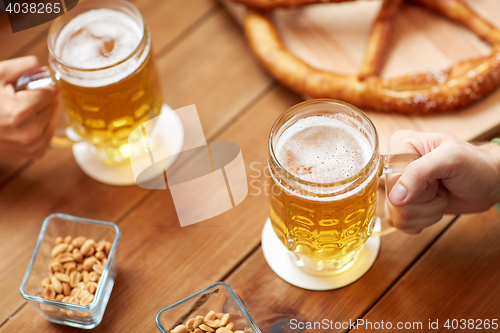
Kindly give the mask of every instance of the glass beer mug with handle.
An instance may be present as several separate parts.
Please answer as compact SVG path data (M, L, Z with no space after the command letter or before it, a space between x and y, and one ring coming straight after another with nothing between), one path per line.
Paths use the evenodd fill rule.
M377 217L377 192L380 176L389 173L401 173L407 164L420 157L414 154L384 155L379 154L378 134L371 120L361 111L355 107L343 102L332 100L311 100L296 105L279 117L272 127L269 142L269 154L268 165L273 182L270 197L270 218L275 234L289 251L297 266L309 273L333 274L345 271L355 262L368 237L385 235L396 229L392 228L376 234L373 230Z
M157 69L153 57L150 32L137 8L128 2L119 0L94 0L80 3L72 10L54 21L51 26L48 37L49 61L50 68L43 68L19 77L15 90L33 89L49 84L57 83L64 104L66 116L70 129L79 136L70 136L73 140L63 137L54 137L51 144L67 146L81 139L87 142L92 152L103 162L109 164L116 164L128 159L135 150L128 145L129 134L142 123L160 114L162 103L162 98Z

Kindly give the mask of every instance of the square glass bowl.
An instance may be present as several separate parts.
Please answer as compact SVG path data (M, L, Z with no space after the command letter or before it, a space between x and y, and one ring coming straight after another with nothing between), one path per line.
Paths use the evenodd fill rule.
M235 330L240 330L246 333L262 333L252 319L239 298L229 284L222 282L217 282L159 311L156 317L156 324L161 333L169 333L174 328L179 325L185 324L189 319L198 316L205 316L211 309L217 313L229 313L231 322L235 323Z
M22 297L49 321L55 323L86 329L91 329L98 325L101 321L113 287L117 271L116 255L121 233L117 225L113 223L81 218L63 214L52 214L44 220L33 255L23 279L20 289ZM51 252L55 244L55 239L59 236L64 238L67 234L73 237L84 236L98 241L103 239L113 243L93 301L87 306L65 303L36 296L42 294L43 288L41 284L42 280L49 276L48 266L51 259Z

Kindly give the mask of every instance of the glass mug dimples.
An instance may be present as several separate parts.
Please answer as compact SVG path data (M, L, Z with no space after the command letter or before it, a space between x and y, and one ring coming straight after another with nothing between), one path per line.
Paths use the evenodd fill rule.
M418 157L414 155L379 155L378 135L372 122L363 112L353 106L343 102L332 100L311 100L296 105L279 117L271 130L269 142L269 155L268 164L275 189L270 193L270 219L276 235L289 251L297 266L308 272L326 274L341 273L353 265L367 239L372 235L376 219L377 195L379 176L385 173L393 173Z

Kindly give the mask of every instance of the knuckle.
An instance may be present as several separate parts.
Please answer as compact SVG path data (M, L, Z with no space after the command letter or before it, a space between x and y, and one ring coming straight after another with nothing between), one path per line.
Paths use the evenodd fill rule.
M405 208L401 208L398 212L398 216L400 221L405 221L405 222L413 219L417 217L417 216L416 212L410 209Z
M408 223L405 221L398 218L397 219L393 219L393 226L398 229L403 230L408 229L409 227Z
M45 146L41 145L34 145L27 148L27 154L32 158L41 158L45 153Z
M12 112L10 114L9 121L9 125L13 126L14 127L21 125L24 120L26 120L27 116L31 111L31 107L27 106L18 106L12 108Z
M38 127L33 127L35 128L31 128L28 130L23 131L21 135L20 134L19 142L24 145L30 145L35 143L38 142L42 134L42 129Z
M448 158L448 162L451 166L453 168L460 168L466 164L467 162L467 154L463 153L463 149L462 151L459 147L451 147L449 151L450 151Z
M395 140L401 140L414 135L418 132L411 130L405 129L407 130L398 130L395 132L393 134L391 138Z
M417 132L413 130L399 130L395 132L394 132L391 137L389 141L389 152L394 153L401 153L401 149L406 150L409 142L410 142L412 138L417 136L419 132Z

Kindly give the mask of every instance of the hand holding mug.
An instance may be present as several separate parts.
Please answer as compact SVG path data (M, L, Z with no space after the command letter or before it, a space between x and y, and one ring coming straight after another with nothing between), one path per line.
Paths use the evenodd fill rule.
M15 92L13 84L19 76L40 66L37 59L34 55L0 62L0 158L38 158L42 157L50 143L55 127L55 119L54 115L57 101L57 88L53 85L38 89Z
M397 176L388 182L391 187L386 204L386 211L390 213L390 224L408 233L418 233L423 229L439 221L443 214L456 214L480 212L486 210L500 200L500 146L496 143L489 143L478 145L471 144L451 136L437 133L425 133L406 130L395 132L390 141L389 150L390 154L413 153L418 154L422 157L408 165L403 174Z

